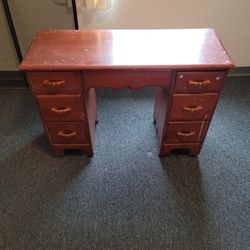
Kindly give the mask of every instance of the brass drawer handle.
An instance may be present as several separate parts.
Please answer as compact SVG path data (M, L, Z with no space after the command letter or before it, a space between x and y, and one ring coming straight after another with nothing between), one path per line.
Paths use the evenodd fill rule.
M67 83L63 80L45 80L41 83L45 86L50 87L56 87L63 86Z
M71 108L70 107L62 108L53 107L51 108L51 112L53 112L58 114L62 114L67 113L71 111Z
M177 133L178 136L186 137L190 137L195 135L195 132L191 131L188 132L180 131L178 132Z
M196 106L192 107L188 106L183 106L183 110L185 111L189 111L193 112L198 111L200 111L204 108L201 106Z
M193 86L200 86L198 87L206 86L211 84L211 81L210 80L198 81L189 80L188 83L188 85Z
M76 132L75 131L68 133L62 132L64 131L59 131L57 135L65 138L68 138L76 136Z

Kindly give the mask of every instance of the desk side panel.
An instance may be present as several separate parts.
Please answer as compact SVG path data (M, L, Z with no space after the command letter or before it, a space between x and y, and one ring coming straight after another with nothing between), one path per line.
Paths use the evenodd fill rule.
M160 87L157 87L155 91L155 95L154 114L154 121L156 125L158 135L159 147L161 147L162 142L163 138L165 125L166 121L166 117L169 105L169 92L164 89Z
M91 142L92 147L92 151L94 148L94 139L95 125L97 120L96 103L96 93L94 88L91 88L84 94L85 98L85 103L88 120L89 129Z

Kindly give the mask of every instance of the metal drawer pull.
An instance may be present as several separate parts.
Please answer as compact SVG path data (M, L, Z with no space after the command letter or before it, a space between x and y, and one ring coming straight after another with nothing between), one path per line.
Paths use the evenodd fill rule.
M197 106L191 107L187 106L183 106L183 110L186 111L191 111L192 112L196 111L200 111L204 108L201 106Z
M51 111L58 114L62 114L67 113L71 111L71 108L70 107L62 108L53 107L52 106Z
M45 80L41 83L45 86L52 87L56 87L63 86L67 83L63 80Z
M210 80L198 81L189 80L188 83L188 85L193 86L201 86L199 87L210 85L211 81Z
M76 132L75 131L68 133L62 132L64 131L59 131L57 135L65 138L68 138L76 136Z
M186 137L190 137L195 135L195 132L191 131L188 132L184 131L186 132L182 131L181 131L177 132L178 137L179 136Z

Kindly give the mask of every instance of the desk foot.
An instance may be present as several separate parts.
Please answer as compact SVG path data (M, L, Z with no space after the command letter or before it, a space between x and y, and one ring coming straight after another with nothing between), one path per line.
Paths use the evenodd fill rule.
M200 152L200 144L198 143L185 143L181 144L165 144L163 149L160 153L160 156L169 156L172 152L174 149L178 154L183 153L187 154L190 156L197 156Z
M93 157L93 150L91 146L91 145L66 144L62 144L60 145L51 145L50 148L51 155L54 156L60 157L64 156L66 152L72 152L73 154L74 150L76 153L77 151L81 154L85 155L88 157Z
M64 149L59 148L55 147L54 147L50 149L50 152L52 156L60 157L64 156Z
M92 153L88 153L85 155L89 158L92 158L94 154Z

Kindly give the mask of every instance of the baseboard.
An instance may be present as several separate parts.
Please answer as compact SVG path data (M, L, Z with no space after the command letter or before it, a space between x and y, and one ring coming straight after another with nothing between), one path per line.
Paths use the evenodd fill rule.
M229 77L234 76L250 76L250 67L238 67L234 68L230 70L228 75Z
M19 71L0 71L0 88L27 88L28 86L24 73L25 72ZM235 76L241 77L246 76L250 76L250 67L237 67L231 70L230 69L228 76L231 77L237 77Z
M0 71L0 88L27 88L28 86L25 76L24 72L20 71Z

